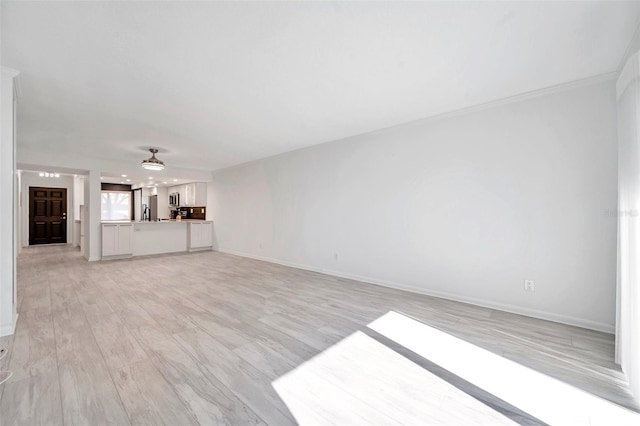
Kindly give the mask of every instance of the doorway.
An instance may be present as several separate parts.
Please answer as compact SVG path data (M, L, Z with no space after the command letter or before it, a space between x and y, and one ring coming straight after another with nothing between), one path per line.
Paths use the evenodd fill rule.
M67 243L67 188L62 188L29 187L29 245L63 243Z

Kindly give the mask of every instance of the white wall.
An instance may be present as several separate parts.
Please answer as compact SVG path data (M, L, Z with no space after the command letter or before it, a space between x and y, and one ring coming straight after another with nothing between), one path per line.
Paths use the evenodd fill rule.
M157 187L156 190L157 195L158 219L170 218L170 212L168 198L168 192L167 187Z
M16 225L18 221L16 211L17 180L15 155L16 145L16 138L15 113L17 98L15 89L18 72L2 67L0 83L0 195L3 205L0 209L0 336L13 334L17 317L16 306L16 264L18 231Z
M73 191L74 195L73 200L73 212L75 219L80 219L80 206L84 204L84 183L85 177L76 175L73 179L74 181Z
M602 330L613 331L615 307L616 253L616 218L606 213L617 206L616 99L614 81L601 81L473 111L417 122L280 155L215 173L209 203L215 223L216 240L220 250L460 300ZM523 280L534 279L536 292L524 292Z
M619 219L618 236L618 314L616 340L616 357L627 377L636 400L640 403L640 192L640 54L636 53L627 62L617 83L619 128L619 174L618 184L619 194L617 215Z
M80 211L82 206L84 205L84 176L74 175L73 178L74 185L73 186L73 212L74 222L68 222L73 224L73 245L76 246L81 245L81 236L82 232L81 227L83 226L80 221L81 219Z
M100 260L102 251L101 246L101 188L100 171L96 170L90 170L85 177L84 194L84 223L82 224L84 229L84 240L83 253L85 258L90 261L95 261Z
M72 244L74 240L73 232L74 228L74 221L77 216L74 208L75 188L74 177L69 175L62 175L58 178L54 178L40 177L37 172L27 171L22 171L21 176L20 212L22 229L21 232L21 244L24 248L29 245L29 203L29 187L67 188L67 243Z

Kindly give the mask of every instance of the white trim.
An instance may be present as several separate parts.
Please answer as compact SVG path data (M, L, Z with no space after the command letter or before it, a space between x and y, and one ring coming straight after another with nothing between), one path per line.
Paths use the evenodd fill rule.
M17 70L9 67L3 66L0 67L0 68L2 72L6 74L10 77L14 78L20 74L20 71Z
M615 81L618 77L618 73L614 71L590 77L530 91L515 95L471 106L453 110L429 116L413 121L392 126L368 133L376 133L385 131L392 128L410 125L420 125L424 123L473 113L506 105L566 91L602 83L609 81Z
M19 72L18 74L14 76L14 90L16 99L18 99L22 98L22 91L21 84L22 86L21 79L21 75Z
M188 248L187 252L195 252L206 251L210 251L212 250L212 246L204 246L206 247Z
M610 324L528 308L515 305L501 303L484 299L473 298L453 293L430 290L401 283L352 274L304 265L286 261L220 248L216 251L224 253L240 256L296 268L363 282L415 293L461 302L496 310L504 311L521 315L565 324L594 330L612 334L615 330L615 326Z
M21 78L21 74L19 70L3 66L1 68L2 73L8 76L13 79L13 85L14 93L16 98L22 98Z
M98 260L105 261L116 260L129 259L133 257L133 255L131 254L122 254L120 255L102 256L100 260L99 258ZM88 261L92 261L91 259Z
M634 46L634 42L640 34L639 35L640 29L640 24L639 22L631 38L628 43L624 53L618 65L617 70L618 74L622 70L628 60L629 57L636 52L632 52L633 46Z
M618 102L629 86L640 78L639 66L639 57L638 53L631 56L622 70L620 71L618 81L617 79L616 86L617 97Z
M15 320L13 324L5 324L1 326L0 327L0 337L8 336L11 335L15 334L15 331L19 315L20 314L16 314Z

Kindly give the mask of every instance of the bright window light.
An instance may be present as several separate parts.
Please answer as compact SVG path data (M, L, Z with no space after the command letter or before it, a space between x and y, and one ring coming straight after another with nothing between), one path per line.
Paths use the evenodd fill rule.
M394 424L417 425L450 424L466 425L471 418L475 424L498 425L516 425L513 421L362 332L356 332L273 382L273 387L300 425L334 424L341 425L385 425Z
M434 328L396 312L390 312L373 322L368 327L419 355L540 420L552 425L640 425L640 415L555 379L528 368Z
M486 424L495 425L539 423L554 425L640 425L640 415L617 405L528 368L396 312L389 312L368 325L370 336L359 330L272 382L273 387L298 423L302 425L333 424L405 424L412 425L435 424Z
M131 192L127 191L101 191L101 220L131 220Z

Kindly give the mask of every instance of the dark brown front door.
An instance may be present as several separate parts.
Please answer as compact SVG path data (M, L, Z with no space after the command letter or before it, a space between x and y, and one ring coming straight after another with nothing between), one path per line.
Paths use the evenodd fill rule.
M30 222L29 241L30 245L58 243L67 243L67 192L66 188L55 188L29 187L29 202Z

